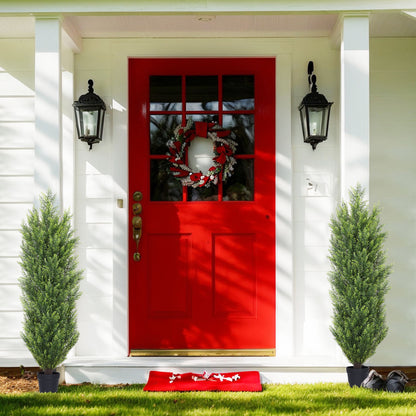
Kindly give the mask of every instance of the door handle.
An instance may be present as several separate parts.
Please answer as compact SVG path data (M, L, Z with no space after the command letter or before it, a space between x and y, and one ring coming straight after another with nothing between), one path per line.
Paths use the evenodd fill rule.
M133 215L132 220L132 237L136 244L136 250L133 254L134 261L140 261L141 255L138 248L142 235L142 222L143 224L142 217L138 214L141 214L142 210L142 206L140 202L135 202L132 206ZM138 191L133 193L133 201L141 201L142 197L142 193Z
M133 226L133 238L136 242L137 244L137 246L140 241L142 234L142 218L139 216L134 216L132 220Z

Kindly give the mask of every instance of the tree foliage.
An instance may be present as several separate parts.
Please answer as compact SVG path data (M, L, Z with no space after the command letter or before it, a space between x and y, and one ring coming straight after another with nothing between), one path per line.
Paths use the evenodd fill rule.
M376 348L385 337L388 330L386 323L385 304L385 295L388 290L388 279L392 267L386 264L386 256L383 246L386 239L386 234L383 230L380 221L378 208L369 209L368 204L364 199L364 189L359 185L350 191L350 200L349 205L343 201L337 208L336 215L331 218L330 225L331 232L330 247L330 256L331 270L329 274L333 307L333 325L330 329L335 339L350 362L356 367L361 367L366 360L375 353Z
M80 281L82 277L82 272L78 270L78 265L74 252L77 241L71 228L71 217L68 211L60 215L55 203L55 195L49 191L40 197L40 208L29 211L26 223L23 223L21 230L22 237L20 263L22 271L22 275L19 280L22 292L21 299L24 313L23 330L21 335L26 345L41 368L47 373L51 373L58 365L64 361L69 351L77 342L79 335L77 330L76 307L76 301L80 295Z

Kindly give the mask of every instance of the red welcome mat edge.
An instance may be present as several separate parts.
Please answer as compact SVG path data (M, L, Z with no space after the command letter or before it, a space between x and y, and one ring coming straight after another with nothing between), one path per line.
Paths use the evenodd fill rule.
M226 391L235 392L239 391L250 392L258 392L262 391L262 386L260 382L260 373L256 371L226 372L217 372L209 374L205 373L201 374L197 373L179 373L153 370L149 372L148 381L144 387L143 391L154 392L167 392L178 391L182 392L191 391Z

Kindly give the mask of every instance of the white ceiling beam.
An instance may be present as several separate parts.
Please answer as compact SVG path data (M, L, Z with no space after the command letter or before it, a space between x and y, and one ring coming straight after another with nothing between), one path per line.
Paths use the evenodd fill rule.
M416 10L411 10L413 11L407 10L402 10L402 13L413 19L416 19Z
M29 2L25 0L1 0L0 5L0 14L29 14L46 13L84 14L88 15L95 14L124 14L128 13L149 14L172 13L176 14L197 13L222 14L249 13L286 13L337 12L364 11L415 10L415 0L321 0L314 1L308 0L255 0L166 0L102 0L98 2L94 0L77 1L73 0L39 0L35 2Z

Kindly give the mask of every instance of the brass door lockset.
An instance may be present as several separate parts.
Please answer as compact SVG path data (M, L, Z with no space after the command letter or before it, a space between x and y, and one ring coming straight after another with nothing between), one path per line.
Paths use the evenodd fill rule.
M142 234L142 217L138 214L141 214L142 210L142 206L140 202L137 202L142 200L142 192L136 191L133 195L133 200L136 201L132 206L133 217L132 218L132 237L136 244L136 251L133 255L134 261L140 261L141 255L138 250L139 244Z

